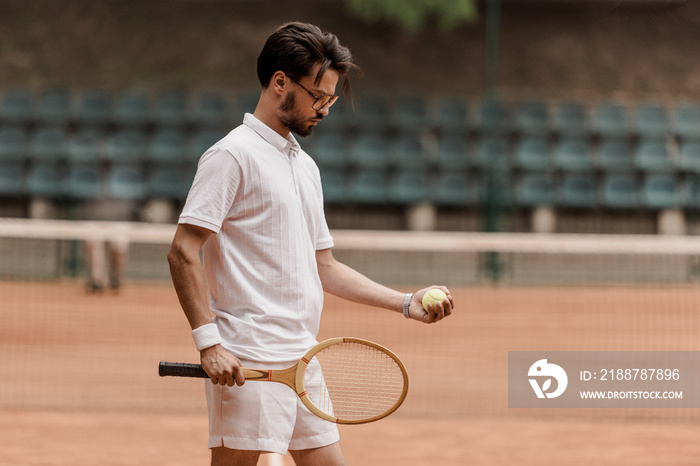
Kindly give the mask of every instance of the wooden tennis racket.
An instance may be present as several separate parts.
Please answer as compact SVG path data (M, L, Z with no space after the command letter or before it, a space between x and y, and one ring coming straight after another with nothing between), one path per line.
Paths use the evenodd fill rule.
M339 424L359 424L379 420L395 412L405 399L408 388L408 377L405 367L398 357L388 349L378 344L358 338L340 337L326 340L314 346L295 364L289 368L276 370L242 368L246 381L268 381L282 383L293 389L311 412L322 419ZM210 378L199 364L159 362L159 376ZM310 371L307 375L307 368L314 359L320 364L321 371Z

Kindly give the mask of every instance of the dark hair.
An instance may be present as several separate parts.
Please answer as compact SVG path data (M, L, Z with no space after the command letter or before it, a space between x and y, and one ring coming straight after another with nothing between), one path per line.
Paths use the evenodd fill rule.
M350 70L360 70L353 62L352 56L348 48L341 45L335 35L324 31L312 24L296 22L292 22L279 27L267 40L258 58L257 65L257 72L259 80L263 88L267 88L275 72L281 71L297 80L310 74L313 67L317 64L321 64L315 79L315 84L319 84L324 74L329 68L338 72L341 76L345 76L342 89L344 94L349 95L350 85L347 75Z

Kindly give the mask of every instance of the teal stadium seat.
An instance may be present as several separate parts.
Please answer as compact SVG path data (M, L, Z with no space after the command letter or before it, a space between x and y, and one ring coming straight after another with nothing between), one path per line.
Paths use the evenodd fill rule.
M225 95L221 92L210 90L212 91L206 91L200 94L197 99L194 117L196 125L200 127L224 127L228 125L230 117L228 100Z
M411 169L414 170L420 170L424 169L428 166L429 158L425 144L420 135L412 134L402 134L393 139L388 156L389 156L389 163L401 170Z
M82 126L93 127L95 126L100 127L109 123L112 109L112 95L109 91L101 89L85 89L80 96L76 117L78 125Z
M589 141L587 139L576 137L562 139L554 150L554 158L553 163L555 167L565 172L590 172L594 170L595 165Z
M549 112L547 104L541 101L531 100L522 102L517 106L515 118L516 126L518 130L522 134L530 136L542 136L548 133L549 129Z
M685 172L697 174L700 174L700 141L691 140L681 143L679 150L679 169Z
M700 178L696 175L688 176L681 193L682 197L682 204L687 210L695 212L700 211Z
M23 193L23 167L22 163L16 162L2 162L0 165L0 197L7 198L12 198L21 196Z
M595 129L600 136L606 138L620 138L629 136L630 132L628 112L627 107L616 103L602 103L597 106L595 110L594 123Z
M384 169L387 164L387 153L388 149L386 139L382 134L374 132L367 132L359 135L356 139L355 143L350 149L349 153L351 162L353 165L362 169Z
M476 152L476 161L480 169L487 171L506 171L510 169L510 161L508 143L505 138L490 137L486 137L477 143Z
M12 88L4 91L2 95L2 100L0 103L0 123L7 124L23 124L29 122L33 117L33 95L28 89L22 88Z
M479 111L480 123L482 132L487 135L501 135L511 131L511 112L509 106L505 103L498 100L490 99L486 99L481 102Z
M635 116L635 120L636 130L640 138L665 138L669 132L668 115L666 108L658 104L650 103L637 105Z
M147 197L154 199L161 199L181 201L185 199L191 184L185 172L182 168L173 166L158 166L151 169L146 186L147 188Z
M236 123L241 122L244 114L247 113L252 113L254 112L260 97L260 91L256 90L247 90L239 93L236 97L236 106L235 119Z
M378 205L386 203L386 181L382 172L374 170L364 170L356 173L351 179L348 185L348 191L347 196L349 201L359 204L371 205Z
M463 98L457 97L443 96L437 101L436 108L436 124L438 132L442 134L467 134L469 130L469 112L467 103Z
M146 156L147 160L156 165L171 164L181 164L185 162L185 138L183 132L175 129L161 129L154 134L150 142L147 146L147 152Z
M584 104L576 102L561 102L556 108L554 115L554 128L564 137L584 137L589 135L590 130L587 107Z
M150 96L146 91L138 89L127 89L118 95L114 104L113 113L113 118L116 123L121 126L140 126L148 123L150 119Z
M669 154L668 148L665 140L641 140L638 145L635 157L635 164L638 169L645 172L668 173L674 171L675 167Z
M341 169L323 169L321 173L322 186L324 199L324 203L329 204L342 204L346 202L345 190L346 179L345 171Z
M70 198L74 200L95 200L100 199L104 196L103 188L103 184L101 172L98 166L94 165L74 165L69 167L68 176L66 182L65 194Z
M604 176L601 195L602 206L609 209L624 209L629 210L638 208L639 204L638 195L637 183L634 175L626 174L609 174Z
M462 170L468 168L470 164L469 151L469 147L467 141L463 136L456 135L446 135L442 136L438 139L437 150L437 164L440 170L448 171L451 170Z
M428 115L427 104L424 98L418 95L401 95L396 101L393 107L392 118L393 125L400 131L417 131L422 129L426 126L428 119Z
M328 131L317 135L310 155L314 158L321 169L327 168L340 169L346 167L348 155L347 140L344 132Z
M600 142L598 159L600 167L604 172L629 172L634 170L634 159L630 142L625 139L605 139Z
M156 100L154 112L155 122L159 127L178 127L182 126L187 122L188 116L187 112L188 108L188 96L182 89L169 89L160 92Z
M27 194L33 198L57 198L61 196L61 180L58 169L55 164L34 164L28 171L25 182Z
M525 137L518 142L515 149L515 165L522 170L529 171L547 171L550 167L550 153L549 144L547 140L541 137Z
M642 201L644 206L651 209L683 208L682 200L677 179L673 175L661 174L650 174L645 177L642 188Z
M192 138L186 154L187 161L193 163L197 163L203 154L227 134L227 129L215 129L210 127L208 128L201 128L196 132Z
M538 173L531 173L522 175L519 182L516 193L516 199L518 204L525 207L550 206L555 204L555 195L554 184L550 175Z
M0 129L0 163L11 161L21 161L26 158L28 146L28 136L27 132L23 127L17 126L5 126Z
M101 151L102 133L94 129L83 129L72 135L68 141L67 150L67 154L69 162L75 164L91 164L101 162Z
M62 127L49 126L38 128L33 134L30 139L29 146L29 155L33 161L50 162L55 162L62 160L66 157L67 143L68 138L66 130Z
M142 162L145 148L145 136L144 132L138 129L130 128L125 128L118 131L107 138L105 148L106 160L113 164L133 164Z
M392 203L399 205L416 205L424 202L428 200L428 180L424 171L410 170L402 170L392 177L388 190L388 200Z
M563 177L559 194L559 205L566 208L587 209L592 209L596 207L596 188L593 174L566 173Z
M467 174L462 172L452 170L448 170L439 173L434 185L431 190L431 198L434 203L439 206L450 207L466 207L475 204L475 195L476 191L473 184Z
M356 126L364 130L383 131L387 128L390 122L390 105L387 98L383 93L373 92L361 96L358 103L356 113Z
M688 103L683 103L674 108L672 125L673 131L681 140L700 140L700 105Z
M37 119L44 124L63 124L68 122L72 116L71 93L66 89L57 88L53 89L48 89L42 92L39 98L37 113Z
M139 201L145 200L145 188L143 176L140 166L136 165L119 165L110 168L107 178L108 197L118 200Z

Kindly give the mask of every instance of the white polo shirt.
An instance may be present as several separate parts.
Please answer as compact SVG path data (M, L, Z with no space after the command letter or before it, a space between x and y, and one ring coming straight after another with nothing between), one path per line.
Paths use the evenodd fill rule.
M333 247L333 241L325 220L319 170L313 160L303 151L294 137L284 138L252 115L247 113L242 124L209 149L200 159L194 181L178 222L204 227L215 233L205 243L203 249L204 272L210 291L210 305L223 340L223 346L237 357L251 361L290 362L298 359L316 342L323 302L323 292L315 258L316 250Z

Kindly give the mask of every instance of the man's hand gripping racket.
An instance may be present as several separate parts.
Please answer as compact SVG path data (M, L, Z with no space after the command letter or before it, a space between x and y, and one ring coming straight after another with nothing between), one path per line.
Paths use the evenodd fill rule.
M341 424L359 424L382 419L395 411L405 399L408 388L408 376L404 365L396 355L385 347L363 339L344 337L326 340L314 346L294 365L286 369L268 370L241 368L246 380L279 382L287 385L296 392L305 406L315 415L325 420ZM199 364L159 362L159 376L170 376L210 378ZM309 364L320 363L322 375L317 371L307 371ZM323 377L320 384L311 377ZM313 391L306 387L320 387Z

